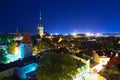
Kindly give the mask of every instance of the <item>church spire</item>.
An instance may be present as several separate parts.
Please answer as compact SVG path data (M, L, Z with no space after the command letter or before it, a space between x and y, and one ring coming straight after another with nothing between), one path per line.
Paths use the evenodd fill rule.
M42 25L42 14L40 10L40 20L39 18L40 21L38 25L38 32L39 36L43 37L44 33L44 29Z
M40 10L40 17L39 21L40 19L39 26L42 27L42 14Z

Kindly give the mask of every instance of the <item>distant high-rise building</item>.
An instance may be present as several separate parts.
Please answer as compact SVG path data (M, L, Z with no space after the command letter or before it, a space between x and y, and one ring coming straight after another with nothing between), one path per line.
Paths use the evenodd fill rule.
M44 29L42 25L42 20L41 11L40 14L40 21L38 25L38 33L40 37L43 37L44 33Z

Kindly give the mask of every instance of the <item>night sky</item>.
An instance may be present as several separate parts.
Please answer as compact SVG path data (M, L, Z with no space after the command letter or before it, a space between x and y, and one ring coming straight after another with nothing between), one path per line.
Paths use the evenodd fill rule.
M41 9L42 15L42 19L44 28L46 32L53 33L62 33L81 32L79 33L87 32L91 32L95 33L100 32L120 32L120 0L0 0L0 32L12 32L12 33L16 32L16 27L20 28L19 29L19 32L28 32L36 34L37 32L37 26L39 22L40 11Z

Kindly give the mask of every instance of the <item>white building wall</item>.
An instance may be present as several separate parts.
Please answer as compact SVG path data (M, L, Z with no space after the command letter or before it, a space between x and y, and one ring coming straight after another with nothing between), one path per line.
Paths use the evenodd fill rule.
M26 74L30 72L35 71L37 69L38 65L37 63L33 63L29 64L25 66L17 68L17 74L19 78L23 79L27 78ZM27 63L26 62L26 64L27 64Z
M32 44L22 44L21 42L20 47L20 52L21 58L23 58L27 57L32 56Z

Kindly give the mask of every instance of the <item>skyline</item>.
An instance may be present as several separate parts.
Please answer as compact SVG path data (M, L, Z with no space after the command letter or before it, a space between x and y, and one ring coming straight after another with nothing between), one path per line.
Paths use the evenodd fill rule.
M99 32L120 32L120 4L119 6L120 1L116 0L109 0L111 1L103 0L90 0L92 1L86 0L82 1L82 0L59 0L60 1L54 0L44 0L46 1L40 0L34 0L36 1L31 0L27 1L21 0L18 1L14 0L10 0L12 1L6 0L8 1L1 0L0 3L0 11L1 9L0 16L0 28L1 26L0 32L16 32L16 28L18 27L19 28L19 32L24 32L37 33L37 26L39 22L40 13L40 9L42 13L42 20L43 26L45 31L51 33L68 33L77 32L81 33L90 32L96 33Z

